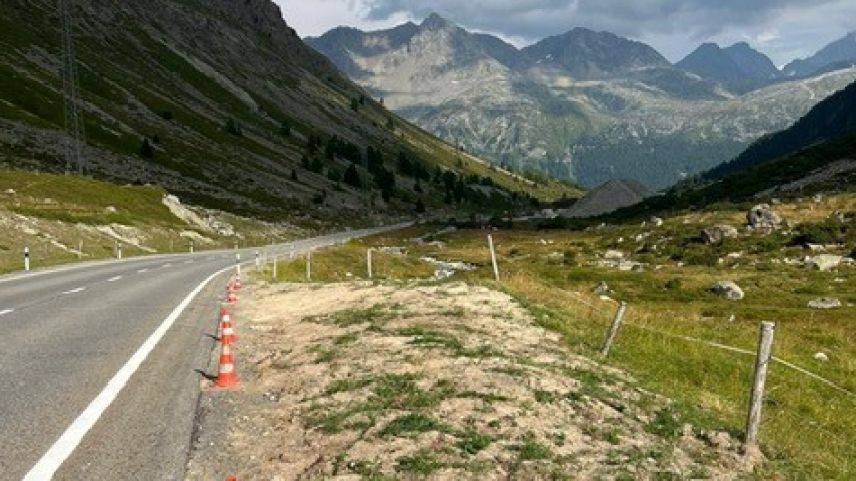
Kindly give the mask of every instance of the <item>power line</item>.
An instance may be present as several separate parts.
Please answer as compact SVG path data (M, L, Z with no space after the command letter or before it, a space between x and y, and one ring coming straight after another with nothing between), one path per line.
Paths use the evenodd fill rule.
M73 28L71 12L71 0L58 0L57 7L60 19L62 52L62 74L65 129L67 134L65 145L66 174L70 174L75 168L78 174L83 174L86 162L82 151L85 135L84 125L81 119L80 106L81 100L78 85L78 76L75 51L73 39Z

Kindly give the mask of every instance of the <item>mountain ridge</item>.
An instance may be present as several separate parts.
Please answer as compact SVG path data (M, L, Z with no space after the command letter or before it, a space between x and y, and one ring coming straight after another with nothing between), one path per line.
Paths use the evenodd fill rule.
M615 178L634 178L657 190L703 172L738 155L750 143L763 135L782 129L807 112L816 102L856 79L856 70L843 70L806 79L776 82L738 96L717 83L658 61L639 68L625 68L628 64L620 62L612 75L609 68L587 69L588 65L597 66L597 55L582 62L581 74L574 75L558 62L538 62L538 58L516 55L514 46L503 43L503 56L484 46L485 34L473 34L455 25L453 30L421 30L395 49L384 38L390 30L364 33L352 41L385 44L383 53L363 56L353 52L348 60L370 73L356 80L366 89L385 100L388 106L408 119L448 141L492 160L494 164L520 171L536 170L593 187ZM324 53L323 40L309 40L310 44ZM636 45L625 38L618 43Z
M481 204L514 205L537 191L558 197L566 187L551 182L533 183L494 168L398 118L340 72L332 62L302 42L271 0L153 1L147 7L133 2L117 6L94 2L73 7L83 117L86 127L86 174L120 183L156 184L197 205L253 216L294 219L342 219L345 212L371 212L375 215L411 215L418 210ZM0 24L0 167L57 172L65 169L62 83L58 75L59 27L51 1L9 0Z

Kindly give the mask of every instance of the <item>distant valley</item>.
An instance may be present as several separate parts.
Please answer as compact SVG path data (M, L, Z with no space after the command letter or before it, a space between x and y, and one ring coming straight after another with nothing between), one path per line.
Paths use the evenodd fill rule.
M439 16L433 14L420 24L408 23L386 31L366 32L343 26L306 42L332 60L342 71L403 116L449 142L514 170L543 172L592 187L613 179L632 179L658 190L731 160L759 137L788 127L821 100L856 80L856 42L852 34L808 59L800 60L781 71L764 55L743 42L726 48L707 43L674 65L648 45L611 34L579 28L520 49L490 35L472 33Z

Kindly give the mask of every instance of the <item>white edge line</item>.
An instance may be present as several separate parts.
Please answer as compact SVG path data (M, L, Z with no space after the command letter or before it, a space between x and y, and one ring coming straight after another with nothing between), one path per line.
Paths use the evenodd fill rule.
M192 301L209 282L219 275L235 267L230 266L214 273L199 284L168 316L112 378L98 395L73 422L24 477L22 481L44 481L52 479L55 473L76 448L117 396L178 318Z
M87 289L84 285L83 287L79 287L69 290L62 292L63 295L66 295L75 294L83 291Z
M117 276L115 276L107 280L107 282L114 282L122 279L124 277L120 275Z
M9 308L11 309L8 309L0 310L0 316L1 316L12 313L16 309Z

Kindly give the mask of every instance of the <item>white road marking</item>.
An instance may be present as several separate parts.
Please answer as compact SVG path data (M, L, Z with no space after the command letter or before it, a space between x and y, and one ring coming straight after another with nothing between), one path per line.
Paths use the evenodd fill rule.
M166 264L162 265L161 268L168 268L172 266L171 262Z
M75 294L83 291L87 288L85 287L79 287L74 289L72 289L64 292L61 294L66 295Z
M49 481L67 458L72 454L88 431L92 428L118 395L141 365L187 307L209 282L219 275L234 268L230 266L220 270L211 275L194 288L184 299L164 320L161 324L108 382L105 387L39 460L21 481Z
M144 273L148 271L150 269L146 268L142 268L144 269L140 269L136 272L139 273Z
M9 309L0 310L0 316L2 316L14 312L14 309L9 308Z
M194 263L194 260L187 260L183 262L185 263L183 264L190 264Z
M123 278L120 274L120 276L116 276L111 278L106 281L108 282L114 282L122 279Z

